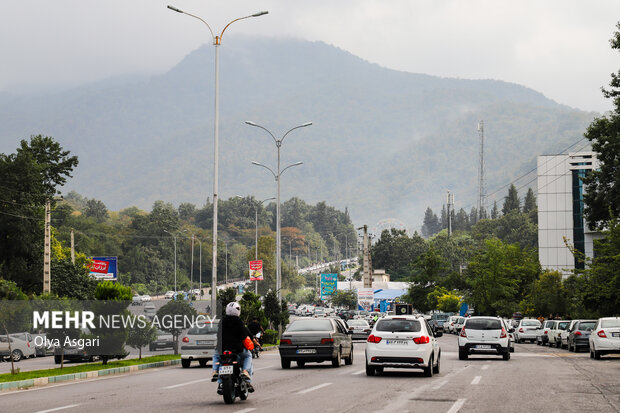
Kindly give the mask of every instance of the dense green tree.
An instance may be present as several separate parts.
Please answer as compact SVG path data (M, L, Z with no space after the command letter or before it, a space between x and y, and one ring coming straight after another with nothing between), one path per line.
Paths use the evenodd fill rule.
M108 213L107 207L105 205L102 201L94 199L90 199L86 201L86 205L84 211L85 216L94 218L98 222L103 222L107 219Z
M264 296L263 304L265 315L269 321L269 325L272 329L277 327L282 319L281 314L282 310L277 298L277 293L273 290L269 290Z
M127 341L127 345L139 351L139 359L141 359L142 353L142 347L146 346L157 339L157 329L151 324L146 320L145 323L141 324L137 322L130 329L128 335Z
M499 216L499 211L497 205L497 201L494 201L493 208L491 212L491 219L497 219Z
M173 337L174 354L178 354L178 342L179 336L184 329L185 326L181 323L163 322L163 320L169 319L171 320L178 316L190 318L195 317L197 314L196 310L186 301L179 296L175 299L171 300L156 311L157 319L161 321L159 328L163 331L169 332Z
M514 184L511 184L508 191L508 195L505 197L504 204L501 212L505 215L512 211L520 212L520 200L518 196L518 191Z
M422 229L421 230L423 237L427 238L432 236L441 230L441 224L437 216L433 213L432 208L428 207L425 212Z
M110 320L115 316L130 316L127 308L131 302L132 296L131 288L123 285L117 282L108 281L104 281L97 284L94 296L97 301L93 302L93 311L97 320L103 317ZM102 359L104 366L111 358L122 358L126 356L125 344L128 336L128 330L123 326L108 327L101 324L95 323L95 328L90 331L92 337L99 337L100 346L95 350L97 355Z
M383 230L379 239L375 244L371 246L371 253L374 268L383 268L390 275L392 280L400 280L406 277L410 272L409 267L410 263L414 262L425 250L424 240L419 236L408 237L405 231L393 228L389 230Z
M335 294L331 296L331 301L333 306L341 307L351 309L357 309L357 295L355 290L337 290Z
M614 108L610 114L596 119L591 123L584 136L592 143L592 150L596 152L599 164L598 168L592 171L585 177L584 182L587 188L584 194L585 214L588 225L592 228L604 228L609 220L620 215L620 169L620 70L616 73L612 73L612 78L608 89L603 89L603 95L613 100ZM620 23L615 27L619 30L614 33L610 43L612 48L620 52Z
M544 316L542 317L561 316L565 317L567 312L567 295L562 280L562 274L556 271L547 271L542 273L538 279L533 284L531 288L531 293L521 302L521 311L526 315L532 317Z
M461 305L462 297L454 292L449 292L445 294L437 297L437 307L439 311L450 313L454 313L458 312Z
M533 191L531 187L529 187L524 201L523 210L524 213L537 212L536 198Z

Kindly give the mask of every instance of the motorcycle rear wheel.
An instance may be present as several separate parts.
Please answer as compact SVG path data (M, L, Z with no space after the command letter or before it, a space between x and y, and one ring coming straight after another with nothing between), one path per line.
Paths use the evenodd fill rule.
M248 397L249 391L248 393L248 388L247 383L243 380L241 380L239 384L239 396L240 400L246 400Z
M228 376L222 379L222 385L223 397L226 404L233 404L236 398L234 383L232 377Z

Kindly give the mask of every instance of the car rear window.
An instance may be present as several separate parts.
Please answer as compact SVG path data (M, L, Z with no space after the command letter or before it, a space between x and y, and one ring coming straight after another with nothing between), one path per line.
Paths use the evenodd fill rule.
M421 325L418 320L396 319L379 320L376 327L377 331L404 332L419 332L421 329Z
M588 322L581 322L577 327L578 330L586 330L588 329L593 330L596 324L596 322L592 321Z
M197 327L193 327L189 329L187 334L190 335L198 335L213 334L217 333L218 329L218 323L205 323L204 326Z
M333 329L332 325L330 320L326 319L313 319L311 320L296 320L292 322L286 331L288 332L305 331L329 331Z
M614 319L610 320L602 320L601 323L601 327L603 328L616 327L620 327L620 319Z
M557 328L562 330L566 330L570 323L571 322L561 322L559 323Z
M541 323L537 320L523 320L522 323L523 326L539 326L540 324Z
M350 326L368 326L368 323L362 320L350 320L346 323Z
M465 324L465 328L469 330L501 330L502 326L501 321L497 319L468 319Z

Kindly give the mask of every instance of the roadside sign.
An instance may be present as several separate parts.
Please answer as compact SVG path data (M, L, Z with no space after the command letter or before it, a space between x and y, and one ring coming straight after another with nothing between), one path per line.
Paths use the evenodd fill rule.
M97 279L105 280L109 280L116 281L118 276L117 265L117 257L92 257L92 262L89 268L89 275Z
M258 260L256 261L249 261L249 270L250 280L253 281L262 281L263 279L263 264L262 260Z
M357 290L358 294L358 309L361 310L370 311L372 306L374 303L374 290L371 288L360 288Z
M320 298L322 299L325 297L333 295L337 291L337 286L338 274L321 274L321 283Z

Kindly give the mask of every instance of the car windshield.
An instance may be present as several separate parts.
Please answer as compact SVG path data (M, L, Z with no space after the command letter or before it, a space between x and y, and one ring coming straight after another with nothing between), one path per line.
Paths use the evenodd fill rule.
M189 329L187 334L190 335L199 335L212 334L216 334L218 330L218 324L217 322L211 323L208 323L208 322L203 325L193 327Z
M332 330L332 325L330 319L314 319L310 320L297 320L293 321L287 329L286 332L307 331L328 331Z
M468 319L464 327L468 330L502 330L502 325L500 320L496 319Z
M368 323L362 320L351 320L346 323L350 326L368 326Z
M523 320L522 322L522 326L540 326L540 322L537 320Z
M398 319L389 319L385 320L379 320L376 327L376 331L402 332L419 332L421 329L421 325L418 320Z
M603 328L616 327L620 327L620 319L612 319L608 320L602 320L601 323L601 327Z
M596 322L592 321L588 322L583 322L579 323L578 330L593 330L596 324Z

